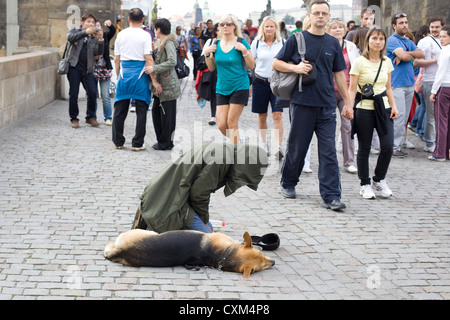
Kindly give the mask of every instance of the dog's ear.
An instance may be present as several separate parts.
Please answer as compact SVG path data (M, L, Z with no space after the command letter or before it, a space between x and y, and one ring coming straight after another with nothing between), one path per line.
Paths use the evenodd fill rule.
M247 265L245 267L244 265L243 276L245 278L249 278L249 277L253 270L253 268Z
M245 242L244 244L244 248L252 248L252 240L250 234L246 231L243 236Z

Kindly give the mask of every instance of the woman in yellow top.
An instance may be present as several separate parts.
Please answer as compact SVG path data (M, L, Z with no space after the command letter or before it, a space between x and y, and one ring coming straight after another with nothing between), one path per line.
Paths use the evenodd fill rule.
M375 199L374 189L380 192L381 196L385 199L393 195L386 182L385 179L391 159L393 150L393 120L399 116L391 85L391 73L394 69L391 61L384 56L386 45L387 37L384 31L376 27L372 27L367 34L365 47L361 56L355 60L350 71L350 78L349 93L351 98L355 99L353 130L357 135L359 146L357 158L358 175L361 182L361 188L360 195L367 199ZM380 138L381 153L379 154L372 185L369 175L369 157L374 127Z

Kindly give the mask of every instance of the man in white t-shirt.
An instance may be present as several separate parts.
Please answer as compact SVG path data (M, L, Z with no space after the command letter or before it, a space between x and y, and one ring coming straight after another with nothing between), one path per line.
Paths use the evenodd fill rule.
M425 54L425 59L418 59L414 61L414 67L424 67L424 74L422 82L422 87L426 108L426 118L424 130L424 136L426 144L424 151L432 153L434 152L436 139L435 121L434 110L434 104L430 101L430 97L437 70L438 70L438 63L437 65L442 48L439 37L440 32L445 23L442 17L437 16L430 19L429 23L430 31L430 35L419 41L418 46Z
M131 99L135 99L136 103L136 124L135 135L132 141L132 151L140 151L145 150L144 140L146 132L146 123L148 107L151 101L150 80L156 89L158 95L162 89L161 85L157 82L154 74L150 74L151 80L144 71L145 66L154 66L154 61L152 55L152 36L141 28L144 20L144 14L138 7L130 10L128 18L130 27L120 32L117 37L115 44L115 65L118 81L114 106L114 113L112 131L112 139L117 149L124 149L125 138L123 135L124 123L128 113L129 105Z

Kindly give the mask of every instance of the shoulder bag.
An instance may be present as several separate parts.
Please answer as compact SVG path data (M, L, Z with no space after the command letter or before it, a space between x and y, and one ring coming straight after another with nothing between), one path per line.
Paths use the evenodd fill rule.
M297 81L299 82L299 91L301 91L301 79L297 73L293 72L283 72L273 69L271 78L270 83L271 89L274 95L285 100L290 100ZM295 33L294 35L296 38L299 51L300 55L302 55L304 42L300 41L303 37L302 33ZM295 64L292 61L288 64ZM306 53L306 48L304 50Z
M69 62L66 56L67 51L68 47L68 43L67 41L65 48L62 59L59 61L57 69L57 73L61 75L63 75L68 74L69 68Z
M322 44L315 62L310 62L308 63L312 66L312 70L306 75L300 75L302 85L308 86L313 84L316 82L317 78L317 68L316 66L321 56L322 51L324 44L326 36L324 34ZM303 61L305 61L306 47L305 40L303 36L301 38L302 43L301 50L302 51L299 50L302 60Z

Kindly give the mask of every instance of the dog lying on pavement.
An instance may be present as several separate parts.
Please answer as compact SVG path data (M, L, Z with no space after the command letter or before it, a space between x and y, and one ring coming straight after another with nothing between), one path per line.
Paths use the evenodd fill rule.
M276 263L271 258L265 257L263 253L252 246L252 240L248 232L244 232L244 244L237 244L229 237L221 233L206 233L185 230L164 232L160 234L150 231L135 229L120 234L114 243L108 243L104 250L104 257L110 260L127 266L142 267L164 267L190 265L198 265L214 267L220 270L242 273L247 278L252 273L272 267Z

